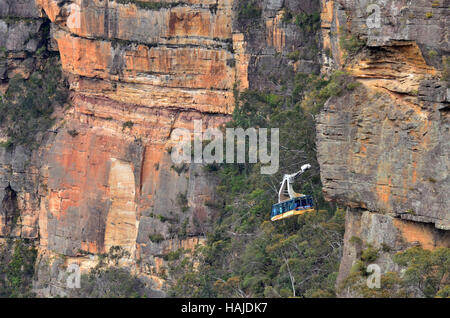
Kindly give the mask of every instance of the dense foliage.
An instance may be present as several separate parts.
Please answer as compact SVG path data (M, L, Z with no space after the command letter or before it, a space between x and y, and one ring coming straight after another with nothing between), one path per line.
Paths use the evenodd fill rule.
M179 252L175 261L171 262L169 272L172 282L170 295L182 297L332 297L342 249L344 226L344 212L325 202L323 197L315 147L315 115L329 98L355 87L350 85L351 79L344 73L337 73L327 79L314 75L298 74L295 79L295 87L292 94L284 96L261 92L247 91L240 94L232 120L226 127L240 127L245 129L251 127L280 128L280 169L275 175L260 175L260 164L225 164L208 171L218 170L221 181L217 191L222 199L216 207L221 211L215 223L213 232L209 234L206 246L200 247L191 255L182 256ZM283 174L298 171L304 163L311 163L312 169L301 177L301 183L296 185L296 190L313 196L318 210L312 213L276 222L269 221L271 205L276 202L279 184Z
M415 247L396 253L393 258L396 264L404 270L400 272L388 272L381 275L380 284L380 288L368 288L366 282L369 278L366 270L368 263L376 263L382 253L382 249L377 249L371 246L369 246L361 252L360 260L355 263L350 274L342 283L338 288L347 290L364 297L378 297L387 298L391 297L395 298L402 297L450 297L450 248L438 248L434 250L426 250L420 247Z
M243 26L247 26L252 25L258 22L262 14L262 10L257 0L242 0L238 2L237 19L238 23Z
M33 295L31 291L32 283L32 278L34 274L34 265L37 255L37 251L33 246L33 245L22 240L13 240L11 239L6 241L4 245L0 247L0 297L11 297L15 298L20 297L32 297Z
M119 261L124 258L128 258L130 254L119 246L112 246L108 252L99 255L99 263L87 273L81 275L80 288L70 290L69 297L94 298L129 298L148 297L152 296L152 290L148 288L144 283L126 268L120 266Z
M68 93L67 89L64 85L60 68L56 57L52 57L45 61L40 68L33 72L27 80L23 79L20 75L17 75L9 81L8 91L0 100L0 125L7 127L6 132L9 139L1 146L8 146L20 144L24 144L31 146L36 140L38 133L47 130L53 122L52 116L55 105L61 105L67 101Z
M133 275L126 269L118 267L109 267L107 268L101 268L92 270L89 274L82 275L80 284L81 289L75 289L76 294L70 297L96 298L134 298L141 297L143 293L144 287L143 283L135 276Z

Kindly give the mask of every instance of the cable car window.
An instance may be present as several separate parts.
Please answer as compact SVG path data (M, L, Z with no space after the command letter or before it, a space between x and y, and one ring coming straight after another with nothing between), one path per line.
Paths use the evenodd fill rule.
M296 204L295 200L293 200L290 202L290 206L289 210L294 210L296 208Z

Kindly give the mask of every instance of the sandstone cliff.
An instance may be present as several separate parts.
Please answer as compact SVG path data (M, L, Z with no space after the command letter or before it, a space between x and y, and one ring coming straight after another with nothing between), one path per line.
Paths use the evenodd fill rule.
M365 243L376 247L389 246L395 251L417 244L429 249L449 245L450 214L449 187L449 109L450 95L445 74L448 70L447 58L449 54L448 29L449 1L415 1L414 5L408 1L392 1L322 1L322 22L324 71L341 68L353 75L362 85L354 92L330 99L319 116L317 126L318 158L320 165L324 192L328 199L344 204L348 207L344 251L338 284L349 274L351 267L359 257ZM383 253L380 261L383 273L398 270L391 258L393 251ZM360 247L359 240L351 240L352 237L361 239L364 244ZM369 4L376 5L375 9L367 10ZM380 24L375 24L375 14Z
M193 120L202 119L205 127L215 127L224 122L232 111L234 83L239 74L233 60L233 35L231 31L231 3L226 0L212 10L215 1L204 2L190 1L180 5L175 1L170 7L145 7L131 1L95 1L85 2L37 1L52 22L52 34L57 44L63 70L71 75L70 84L74 93L72 97L73 110L65 116L65 124L60 129L47 153L46 166L41 169L47 180L48 190L41 201L40 232L40 244L44 249L70 256L104 253L114 246L120 246L129 253L128 263L138 272L153 279L156 288L161 288L162 280L157 277L164 270L161 256L180 247L191 248L200 240L196 236L206 232L213 211L203 203L214 199L213 188L214 180L207 179L200 166L174 167L170 158L169 141L172 130L179 127L193 128ZM179 195L186 198L185 207L177 204ZM77 132L76 136L69 135L68 130Z
M18 237L39 239L41 265L58 253L71 257L84 268L90 268L90 255L108 252L111 247L119 246L129 253L125 263L150 277L158 274L162 260L161 255L179 247L191 248L200 241L196 236L205 233L213 211L203 203L213 199L213 178L207 179L202 167L174 167L170 158L170 132L177 127L193 128L193 119L202 119L205 127L218 127L231 114L233 103L233 86L239 76L246 77L234 61L234 51L239 54L239 41L234 49L231 26L232 2L192 1L167 7L144 7L132 1L26 1L15 2L1 1L1 13L8 21L2 23L7 56L2 69L2 79L12 78L16 72L26 76L33 64L33 55L39 44L41 25L51 26L48 49L59 53L63 70L68 77L72 93L70 110L60 113L57 122L38 150L31 153L17 146L13 151L2 149L5 172L2 176L4 204L1 227L5 232L12 214L20 212L20 223L13 229ZM186 197L185 207L176 202L179 196ZM17 209L8 207L17 203ZM152 241L152 237L163 238Z

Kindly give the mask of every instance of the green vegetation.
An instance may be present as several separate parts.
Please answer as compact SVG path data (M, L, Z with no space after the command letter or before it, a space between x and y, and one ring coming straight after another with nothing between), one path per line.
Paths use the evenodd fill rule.
M113 246L109 249L108 253L100 254L100 259L98 265L98 267L102 267L107 265L110 264L117 266L120 259L125 257L129 257L130 253L119 246Z
M32 244L22 240L9 240L4 246L0 246L0 297L10 297L14 298L31 297L35 296L31 293L32 282L32 278L34 274L34 266L37 255L37 251Z
M189 218L186 218L183 222L181 226L178 230L176 234L178 239L182 240L183 239L187 238L188 234L188 230Z
M138 7L143 9L152 10L157 10L166 9L171 7L177 5L176 3L160 2L150 2L135 0L114 0L118 3L123 4L134 4Z
M272 176L260 175L260 164L221 164L210 170L221 178L217 190L220 200L213 205L220 213L207 237L207 245L199 247L190 255L180 255L169 264L170 296L187 297L332 297L342 250L344 227L344 212L329 204L323 198L315 148L315 126L314 117L329 97L341 95L353 81L346 73L339 72L328 78L300 73L295 77L293 94L286 96L254 91L247 91L240 94L236 91L236 106L232 120L226 127L263 127L280 129L280 171ZM269 219L272 204L277 201L278 186L283 174L298 170L303 163L312 163L313 168L302 176L302 182L296 186L296 191L313 195L317 208L315 212L272 223Z
M408 290L419 291L420 296L431 297L448 297L450 288L450 248L439 248L432 251L423 249L419 247L415 247L396 254L394 258L395 262L401 266L406 267L406 270L402 279L402 286Z
M68 297L91 298L129 298L150 297L154 296L154 292L126 268L122 267L118 262L122 259L126 259L130 257L130 253L119 246L112 246L107 253L98 255L100 258L98 264L87 273L81 275L80 288L70 289L64 290L68 293Z
M300 52L301 51L298 50L288 53L287 58L291 60L296 62L297 61L300 59Z
M291 95L285 96L265 92L249 91L241 93L235 91L236 105L232 120L226 127L263 127L280 129L280 169L277 174L270 176L260 174L260 164L224 164L205 169L220 176L220 184L216 190L221 199L210 206L219 210L220 214L213 226L213 230L207 237L207 245L198 248L191 256L183 255L169 263L170 295L184 297L334 297L334 287L340 260L344 229L344 212L324 201L316 156L314 115L318 113L328 98L353 90L358 86L350 76L343 72L337 72L328 77L298 73L294 80L294 88ZM283 174L298 170L306 161L314 166L309 172L303 175L297 191L313 195L317 208L316 212L272 223L268 221L272 203L277 201L278 186Z
M362 244L362 242L361 238L356 236L352 236L350 240L349 241L350 243L355 244Z
M345 279L339 287L341 289L348 289L364 297L449 297L450 285L450 248L439 248L432 251L424 249L420 247L414 247L398 253L394 255L394 261L406 270L400 275L396 272L389 272L382 274L380 282L380 288L375 288L371 289L367 287L366 280L369 274L367 271L367 266L372 263L376 263L379 256L380 250L369 246L362 253L359 259L352 268L350 275ZM391 249L383 246L381 250L388 253Z
M293 18L293 15L291 11L287 9L286 8L283 12L283 13L281 21L285 23L291 23Z
M155 243L159 243L163 241L164 239L163 235L159 233L153 233L155 234L150 234L149 237L150 241Z
M428 56L431 58L436 57L438 53L434 50L432 49L428 51Z
M362 251L361 256L361 260L367 264L375 261L378 257L379 250L369 245L366 249Z
M197 248L192 258L188 257L181 257L172 262L169 269L172 279L171 295L183 297L235 297L239 296L258 297L289 297L294 296L317 297L334 297L334 286L340 259L340 248L344 227L344 215L341 210L334 215L325 210L274 224L269 221L264 221L252 232L238 232L230 235L224 224L216 229L209 238L207 246ZM227 224L237 222L226 217ZM196 263L200 265L198 271L193 270Z
M302 108L312 113L318 113L328 99L332 97L340 96L359 87L360 84L356 81L344 71L335 71L327 81L320 77L308 76L310 77L302 76L297 76L296 83L297 83L297 87L306 88L309 93L306 95L301 104Z
M179 165L172 165L171 168L172 169L179 175L181 175L183 173L188 171L189 169L189 165L185 163L183 163Z
M54 110L55 103L61 105L67 101L68 95L68 91L63 82L57 58L53 57L48 59L42 67L32 74L27 81L17 75L9 81L9 87L3 99L0 100L0 123L8 127L6 131L9 139L7 143L8 146L23 144L30 146L36 141L36 137L40 132L44 132L52 125L53 121L52 115Z
M12 24L20 23L24 23L28 25L39 22L39 18L34 18L28 17L30 18L20 17L19 15L19 17L8 15L10 16L2 17L2 21L9 25Z
M168 253L169 254L163 256L163 259L166 261L170 261L168 262L179 260L184 253L185 253L184 249L180 248L175 251L172 251Z
M320 14L319 12L315 12L312 14L302 13L298 15L295 16L294 20L295 24L301 28L303 30L308 33L313 33L320 29Z
M341 30L341 35L339 38L339 44L341 48L341 49L345 50L346 53L351 55L356 53L362 48L365 46L365 42L353 35L347 30Z
M250 25L258 22L261 17L262 13L262 9L259 5L258 1L254 0L239 0L238 7L237 16L238 22L242 25Z
M442 59L443 66L442 77L441 79L446 82L447 82L447 86L449 87L450 81L450 56L443 56Z
M93 270L88 274L81 275L81 286L80 290L74 289L77 297L102 298L138 298L142 296L142 291L144 287L143 283L134 275L133 275L124 268L111 267L109 268Z
M41 56L45 53L47 48L46 47L44 44L43 46L39 48L36 52L36 55Z
M188 202L186 194L182 193L178 193L177 196L176 201L178 206L181 208L182 212L186 212L189 209Z
M164 215L157 215L157 219L158 219L162 222L174 222L175 220L171 218L163 216Z
M282 18L282 22L287 23L294 23L302 30L307 33L313 33L320 29L320 12L315 12L311 14L306 13L302 12L296 15L288 9L285 9Z
M122 126L122 130L125 130L127 128L132 129L132 128L134 125L135 124L131 121L127 121L125 122L124 122Z

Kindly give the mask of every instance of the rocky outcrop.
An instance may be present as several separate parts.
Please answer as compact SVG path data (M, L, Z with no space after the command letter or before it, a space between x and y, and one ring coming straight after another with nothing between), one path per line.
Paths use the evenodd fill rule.
M155 288L161 288L162 255L183 246L185 242L204 234L214 213L204 202L214 201L214 179L209 179L201 166L175 166L170 158L171 132L176 128L187 128L193 131L193 120L202 120L205 127L217 127L226 121L233 108L233 86L242 68L230 62L234 59L231 26L231 2L225 1L215 6L216 1L174 3L168 7L144 6L132 1L95 1L79 3L75 1L36 1L52 21L52 34L61 58L63 70L70 75L70 84L73 91L72 107L64 116L64 124L59 126L53 142L48 147L41 172L45 177L47 191L42 194L39 222L41 248L84 260L86 254L96 255L108 252L111 247L119 246L127 252L125 264L138 274L152 278Z
M320 24L319 19L320 5L317 1L275 0L257 1L261 10L261 14L254 17L249 17L244 15L240 18L241 7L247 2L235 1L236 18L234 22L234 29L243 33L244 40L248 63L248 84L251 89L273 92L282 95L287 95L291 93L293 88L293 80L297 72L318 74L320 70L319 49L319 36ZM298 22L298 17L308 17L308 22L304 25Z
M12 149L8 149L5 129L0 129L0 141L2 145L0 149L0 196L2 203L0 210L0 237L19 237L33 239L38 237L38 223L39 197L38 190L40 186L39 163L40 152L31 153L29 147L19 146ZM41 65L39 51L45 50L48 37L49 21L41 17L34 1L21 0L15 1L0 0L0 99L4 95L8 87L9 80L17 76L27 78Z
M22 0L14 1L0 0L0 79L2 82L0 86L0 93L4 94L7 87L5 80L13 78L16 74L26 78L31 74L35 67L36 63L36 58L34 55L46 40L46 33L48 33L48 22L40 16L35 3L32 1Z
M321 176L326 197L349 207L346 228L345 248L338 281L345 278L357 257L350 239L354 236L360 237L366 243L374 244L379 247L384 243L397 246L397 250L418 243L425 248L449 246L448 233L450 226L450 202L447 194L450 190L449 159L450 144L448 138L450 97L447 83L443 79L446 58L449 54L448 29L449 6L447 2L418 1L414 3L397 1L322 1L322 28L324 52L324 71L341 68L353 75L362 85L352 92L329 100L317 119L318 158L321 168ZM393 266L384 266L383 271L391 271Z
M148 280L154 288L162 289L164 280L157 276L164 270L164 255L179 248L192 249L201 242L215 211L204 202L213 202L215 180L199 165L175 166L170 159L171 133L175 128L187 128L193 131L193 120L202 120L205 128L219 126L229 118L234 104L233 89L237 80L242 80L242 89L247 86L244 47L238 34L233 35L231 25L232 1L191 1L164 6L142 6L132 1L13 1L0 1L0 25L2 53L1 67L2 91L6 91L8 80L17 74L26 79L36 66L35 56L49 49L60 54L62 68L68 78L72 92L71 107L57 111L54 127L41 138L38 150L20 146L0 148L1 156L0 193L2 200L0 211L0 236L36 239L39 246L37 281L35 288L39 295L60 294L61 288L46 288L45 281L56 286L62 269L75 261L85 272L96 265L99 256L117 245L124 251L122 264ZM48 272L45 267L50 265L60 270ZM62 264L55 255L64 255L66 259Z

